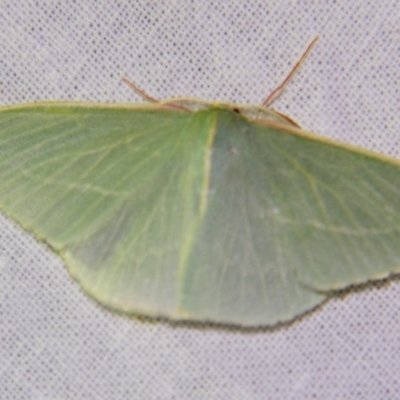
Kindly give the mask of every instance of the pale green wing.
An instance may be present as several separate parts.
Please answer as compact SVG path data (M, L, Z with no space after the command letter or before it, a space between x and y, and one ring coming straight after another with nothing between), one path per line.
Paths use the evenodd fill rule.
M121 309L154 315L169 315L177 317L179 281L178 276L181 250L198 215L206 165L207 143L214 121L198 117L190 113L153 110L59 106L46 106L10 108L0 112L0 205L3 210L62 254L72 274L90 294L105 304Z
M384 158L312 138L293 128L293 133L261 124L251 123L230 111L221 113L214 143L208 205L187 265L183 289L184 304L192 315L206 315L211 319L255 325L287 320L303 312L322 300L324 293L353 284L384 277L400 270L400 164Z

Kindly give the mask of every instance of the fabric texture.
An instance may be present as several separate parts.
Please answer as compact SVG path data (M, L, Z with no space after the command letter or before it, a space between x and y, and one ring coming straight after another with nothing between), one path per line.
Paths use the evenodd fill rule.
M127 77L152 96L161 99L180 96L258 105L285 77L313 38L319 34L320 40L282 96L273 104L274 108L289 115L309 131L400 158L400 5L397 0L367 1L293 1L285 0L185 1L21 1L3 0L0 5L0 105L47 100L63 100L109 102L143 102L121 79ZM290 324L258 330L245 330L144 321L110 312L85 295L68 273L61 259L1 213L0 223L0 399L359 399L400 399L400 283L395 278L338 296L317 309Z

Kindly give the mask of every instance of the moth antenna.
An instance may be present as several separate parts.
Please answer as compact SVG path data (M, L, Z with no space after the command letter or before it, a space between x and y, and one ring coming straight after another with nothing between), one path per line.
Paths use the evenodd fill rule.
M289 82L300 67L311 51L317 41L320 37L316 36L311 43L310 43L300 59L282 83L270 93L268 97L263 101L262 106L266 107L272 103L276 98L280 96L286 87Z
M137 87L137 86L127 79L123 77L121 80L125 83L131 88L139 95L145 100L152 103L163 104L167 107L171 109L179 110L184 111L190 111L188 108L181 106L173 104L169 104L167 100L167 102L163 102L152 97L148 95L142 90Z
M125 83L131 88L139 95L145 100L152 103L160 103L160 101L148 95L142 90L140 89L134 84L130 81L124 77L120 80Z

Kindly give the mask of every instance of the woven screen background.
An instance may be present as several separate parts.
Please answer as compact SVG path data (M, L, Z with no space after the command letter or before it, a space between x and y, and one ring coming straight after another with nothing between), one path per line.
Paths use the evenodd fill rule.
M45 100L83 100L103 102L137 102L143 100L119 80L125 75L149 94L160 99L183 96L259 105L269 92L281 82L313 38L319 34L319 42L284 94L273 104L275 108L291 116L307 130L400 158L400 3L394 0L368 1L246 1L24 1L2 0L0 6L0 105ZM293 323L279 328L254 331L145 322L111 313L86 296L69 276L61 259L0 213L0 399L365 399L400 398L400 282L395 279L335 299Z

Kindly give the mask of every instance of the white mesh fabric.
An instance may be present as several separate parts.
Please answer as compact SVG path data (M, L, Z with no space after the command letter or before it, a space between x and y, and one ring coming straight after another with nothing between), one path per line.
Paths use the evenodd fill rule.
M42 100L86 100L104 102L142 101L119 78L126 76L151 95L161 99L181 96L259 104L286 75L315 35L320 35L320 41L284 94L273 106L294 118L306 129L400 158L400 3L396 0L366 1L216 1L49 1L23 1L3 0L0 5L0 103L4 105ZM281 328L246 332L235 330L144 322L111 313L86 296L68 274L61 259L5 217L0 217L0 399L357 399L400 399L400 284L396 280L332 300L304 318Z

